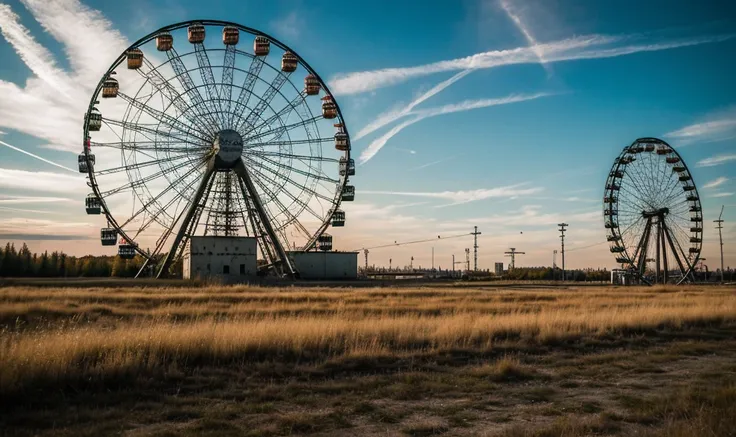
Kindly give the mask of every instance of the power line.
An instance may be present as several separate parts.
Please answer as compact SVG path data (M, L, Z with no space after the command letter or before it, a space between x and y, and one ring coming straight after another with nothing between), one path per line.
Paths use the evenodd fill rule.
M365 248L357 249L353 251L358 251L368 249L368 250L399 246L437 241L439 239L444 240L465 237L473 234L465 233L461 234L443 237L439 235L435 238L419 240L404 242L399 243L395 242L392 244L387 244Z

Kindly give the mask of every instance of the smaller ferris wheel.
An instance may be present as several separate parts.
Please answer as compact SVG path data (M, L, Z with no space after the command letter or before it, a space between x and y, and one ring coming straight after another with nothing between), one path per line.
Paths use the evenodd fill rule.
M603 207L604 223L611 252L616 256L616 261L631 270L644 283L681 283L689 278L700 256L703 238L703 219L701 202L692 176L686 164L676 150L664 141L654 138L640 138L624 149L614 162L606 182Z

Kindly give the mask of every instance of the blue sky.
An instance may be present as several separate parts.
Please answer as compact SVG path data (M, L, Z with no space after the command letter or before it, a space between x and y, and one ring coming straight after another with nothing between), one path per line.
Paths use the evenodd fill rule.
M338 249L353 249L440 235L455 235L481 228L479 266L490 269L510 246L528 252L516 262L520 265L551 264L552 250L558 248L557 221L569 222L567 265L575 267L612 267L615 261L607 249L601 211L603 184L615 157L638 136L662 137L678 150L689 165L703 201L706 230L703 256L712 270L718 262L713 221L724 204L726 264L736 266L736 250L730 247L736 236L736 91L733 81L736 47L736 5L728 1L673 1L491 0L437 1L426 7L415 1L334 2L320 1L172 1L132 0L125 2L59 0L47 8L42 0L0 2L0 132L0 141L65 166L74 167L77 155L61 145L81 135L82 115L90 95L73 94L73 101L49 98L52 87L92 86L125 45L169 23L204 17L229 20L270 33L299 53L327 81L346 118L358 167L356 202L345 206L349 225L333 233ZM84 178L6 146L0 148L0 241L32 240L34 248L62 249L71 253L105 253L97 241L99 224L83 213ZM373 250L370 263L385 264L431 263L431 244ZM447 268L452 254L460 258L473 241L468 237L435 243L435 264Z

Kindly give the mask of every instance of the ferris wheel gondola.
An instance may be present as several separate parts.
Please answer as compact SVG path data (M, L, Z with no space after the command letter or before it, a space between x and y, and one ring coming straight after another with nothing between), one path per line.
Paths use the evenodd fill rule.
M278 273L296 274L286 249L332 250L332 237L325 233L329 226L344 227L346 213L339 208L342 201L353 201L356 189L348 182L356 167L350 156L349 137L340 108L324 81L295 51L263 32L230 22L201 20L176 24L157 30L127 48L103 75L93 95L84 122L84 146L79 158L79 171L87 174L92 192L85 200L87 214L104 214L108 225L101 229L101 244L118 246L119 256L128 259L139 253L149 264L158 262L158 276L167 276L173 263L182 257L188 241L194 235L243 236L256 237L262 264ZM242 44L247 34L252 40L252 50ZM150 253L142 247L154 247Z

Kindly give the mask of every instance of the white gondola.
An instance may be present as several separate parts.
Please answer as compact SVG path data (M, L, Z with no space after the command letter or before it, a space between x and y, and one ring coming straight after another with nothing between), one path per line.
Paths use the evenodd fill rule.
M332 236L328 234L323 234L318 237L317 244L318 251L319 250L324 251L328 251L332 250Z
M355 196L355 187L351 185L345 185L342 191L342 196L341 194L342 201L353 201Z
M339 174L342 176L351 176L355 175L355 163L353 159L347 159L341 156L339 164Z
M99 110L94 106L89 113L88 118L88 131L100 131L102 124L102 116Z
M202 43L205 39L205 27L200 24L193 24L188 27L188 41L193 44Z
M157 35L156 40L156 46L157 50L165 52L171 50L173 47L173 36L168 32Z
M101 212L101 204L100 200L94 193L90 193L85 199L86 213L92 215L99 215Z
M117 231L113 228L101 228L101 244L104 246L112 246L116 245L117 241Z
M238 44L239 40L239 32L238 28L231 26L225 26L223 29L223 44L227 46L234 46Z
M345 212L341 210L337 210L333 213L332 218L331 225L334 227L343 227L345 224Z

